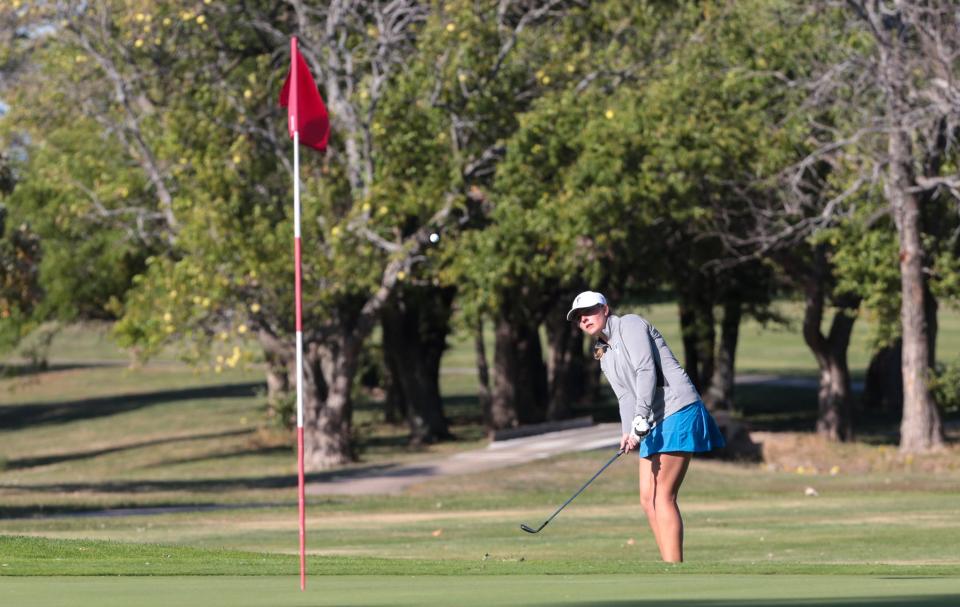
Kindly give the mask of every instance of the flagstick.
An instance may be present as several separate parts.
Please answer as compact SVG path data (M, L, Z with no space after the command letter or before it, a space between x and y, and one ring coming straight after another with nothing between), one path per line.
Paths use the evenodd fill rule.
M305 590L306 582L306 560L305 553L306 539L305 516L304 449L303 380L303 358L301 268L301 239L299 159L299 99L297 65L295 58L297 54L297 38L292 36L290 44L291 48L290 109L289 116L290 128L293 132L294 152L294 229L296 340L296 370L298 469L299 546L300 564L300 583L301 591Z
M305 553L305 494L304 471L304 436L303 401L303 362L302 358L303 346L302 323L301 258L300 209L299 160L299 133L295 131L294 136L294 221L295 225L294 242L295 270L295 298L296 320L297 416L298 472L299 537L300 569L300 582L301 590L305 590L306 580Z

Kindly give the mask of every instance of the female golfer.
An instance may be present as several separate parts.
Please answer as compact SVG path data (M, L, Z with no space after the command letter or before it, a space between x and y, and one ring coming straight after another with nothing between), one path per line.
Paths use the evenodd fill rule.
M721 448L726 444L715 422L705 407L696 389L657 329L642 317L632 314L621 316L611 315L605 297L598 292L586 291L576 297L567 316L567 320L576 320L581 330L597 339L594 354L618 399L622 428L621 449L628 453L639 446L639 479L640 499L663 560L667 562L683 562L683 525L677 501L679 490L693 453Z

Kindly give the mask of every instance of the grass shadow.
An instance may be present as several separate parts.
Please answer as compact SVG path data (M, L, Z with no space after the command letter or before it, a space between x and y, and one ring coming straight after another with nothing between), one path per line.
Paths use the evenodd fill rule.
M787 376L776 375L765 381L737 383L735 397L736 408L741 418L751 430L778 432L812 432L816 430L818 411L817 381L815 377ZM857 440L871 445L895 445L899 443L899 428L902 416L902 411L884 411L864 408L861 400L862 382L853 386L852 395L853 399L852 424ZM945 420L951 416L945 415Z
M27 362L21 363L6 363L0 364L0 378L6 378L10 379L23 377L27 377L49 373L97 368L118 367L126 367L130 363L120 360L115 361L72 362L37 364Z
M58 454L6 460L5 470L19 470L36 467L94 458L105 455L131 450L168 444L231 437L239 436L252 433L253 429L248 430L236 430L213 433L208 433L164 438L120 445L99 449L72 453Z
M809 431L815 429L818 405L816 383L811 386L796 380L806 378L786 378L782 382L779 377L768 381L744 383L737 383L735 390L735 406L742 419L751 430L772 431Z
M406 451L415 450L411 448L409 435L405 433L396 435L384 436L366 436L359 438L356 445L357 451L361 454L372 449L382 449L387 448Z
M247 382L241 383L160 391L136 394L125 394L44 404L13 405L0 407L0 427L6 430L15 430L49 424L59 424L108 416L131 411L154 405L176 401L227 398L252 397L265 388L263 382Z
M273 447L264 447L253 449L247 449L241 448L228 451L219 451L202 455L164 460L145 467L148 468L163 468L183 464L189 464L220 460L248 456L266 456L278 454L290 454L294 452L293 448L289 446L277 446ZM225 433L225 435L235 434L236 435L250 433L254 430L229 433Z
M0 484L0 489L16 491L22 493L56 494L63 493L120 493L141 494L170 492L217 493L244 490L294 488L299 484L296 472L288 474L222 478L156 479L139 479L123 481L30 483ZM395 463L363 465L345 469L305 474L306 483L332 482L354 478L410 474L410 468ZM5 508L0 506L0 519Z
M444 412L446 416L451 423L460 425L472 423L482 423L483 417L479 397L475 395L456 394L458 395L443 396L443 402Z
M148 506L132 503L115 505L108 508L98 505L80 502L76 503L35 506L0 506L0 520L60 518L79 518L141 516L226 510L251 509L296 506L296 500L285 503L266 503L226 504L214 502L161 502L152 503Z

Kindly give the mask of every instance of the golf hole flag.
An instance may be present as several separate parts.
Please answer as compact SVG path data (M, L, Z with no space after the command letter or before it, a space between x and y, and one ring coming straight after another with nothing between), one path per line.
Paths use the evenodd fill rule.
M300 199L299 158L299 142L323 152L326 148L329 135L329 120L327 111L304 59L298 51L297 38L292 36L290 43L291 57L291 67L281 91L279 100L281 107L288 107L288 127L290 136L294 143L294 270L295 292L296 366L298 485L300 577L300 586L303 591L306 585L305 528L304 438L303 383L303 341L302 318Z
M291 66L281 91L279 101L281 107L288 108L288 127L290 138L294 139L295 133L299 133L299 142L320 151L326 150L330 129L328 113L312 76L304 59L297 48L297 40L295 36L291 40Z

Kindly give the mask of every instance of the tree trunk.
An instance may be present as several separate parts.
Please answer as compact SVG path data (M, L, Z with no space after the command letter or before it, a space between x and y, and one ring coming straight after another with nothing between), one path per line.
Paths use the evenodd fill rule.
M721 337L718 349L712 378L708 389L704 397L705 403L710 410L729 410L733 408L734 385L735 379L735 361L742 311L740 301L729 301L724 304L721 328Z
M489 376L489 366L487 360L482 319L478 319L475 327L474 338L475 357L478 377L478 399L483 418L484 426L488 429L495 428L494 421L494 416L492 408L492 397Z
M520 322L515 322L502 312L495 327L494 382L491 409L493 430L543 421L546 412L547 390L546 372L537 327Z
M679 317L684 354L684 366L690 378L699 391L700 385L698 372L699 368L699 350L697 346L696 323L696 316L695 309L690 305L681 296L678 306Z
M817 433L833 441L846 441L853 439L852 418L852 402L849 371L846 365L845 345L842 352L831 344L828 348L821 367L818 394L818 415L816 429ZM845 330L853 325L853 320L846 316L845 311L839 309L834 316L831 332L838 329Z
M902 341L898 338L893 344L880 348L871 358L866 375L863 399L863 405L866 410L886 414L896 414L902 416L903 394L902 369Z
M936 344L939 326L938 319L938 302L930 287L928 274L924 272L924 316L927 328L928 354L927 361L928 367L932 370L936 368Z
M843 441L852 439L852 405L849 370L847 364L847 351L855 319L854 313L859 307L859 299L850 297L840 301L832 322L829 336L824 336L821 330L825 300L826 281L828 272L825 247L819 244L814 251L813 272L807 276L805 287L805 311L803 325L803 335L817 361L820 372L818 394L818 414L816 426L817 433L833 441Z
M716 336L713 304L702 290L694 293L680 296L680 316L682 337L685 354L686 370L698 391L702 394L708 391L713 377L715 364L714 353ZM707 288L703 281L698 281L701 289Z
M264 353L267 366L266 374L267 396L267 416L271 420L281 414L288 418L281 420L283 426L288 428L296 426L296 412L294 407L291 417L287 401L295 396L295 387L296 378L293 374L295 364L290 364L289 356L265 349Z
M516 406L515 384L512 373L516 357L512 327L506 319L500 318L496 320L494 341L493 389L491 395L490 418L489 430L495 430L519 426L519 417Z
M903 417L903 405L904 395L902 365L903 356L902 338L897 338L892 345L881 347L872 357L867 371L863 399L864 409L880 412L885 415ZM929 287L929 276L924 276L924 312L928 329L928 366L932 371L936 365L936 342L938 327L938 302Z
M548 397L547 420L559 420L570 416L574 404L584 396L587 372L583 333L575 323L565 320L566 302L561 308L548 313L545 325L549 350L547 369L548 389Z
M311 344L304 355L305 466L309 470L322 470L349 463L354 457L351 444L352 411L351 388L359 361L359 346L356 339L348 335L348 328L321 344Z
M919 221L919 200L910 190L913 182L909 161L911 145L907 134L896 130L889 137L889 151L891 160L885 185L886 194L893 207L900 243L902 354L902 369L904 388L904 402L901 426L900 449L901 453L920 453L941 448L944 441L940 415L929 389L929 365L931 353L927 322L927 304L924 292L923 257Z
M384 355L384 375L383 379L384 399L384 421L389 424L394 425L399 425L405 418L406 405L402 389L397 378L397 374L392 367L392 361L388 360L386 355Z
M919 453L941 448L944 442L943 431L939 412L930 392L928 369L931 349L925 308L921 211L915 174L913 169L915 157L910 133L902 124L911 111L910 97L913 93L908 88L914 76L909 71L907 40L901 32L890 27L879 30L874 27L874 35L878 36L880 43L877 48L880 60L878 78L884 94L888 135L886 175L883 189L892 209L898 233L900 248L902 351L902 369L904 389L903 417L901 423L900 452L905 453ZM874 8L870 13L874 19L880 19Z
M439 386L440 361L446 345L453 290L431 288L408 288L397 290L382 310L383 349L399 398L403 402L410 431L410 441L414 444L427 444L451 438L447 420L444 415Z

